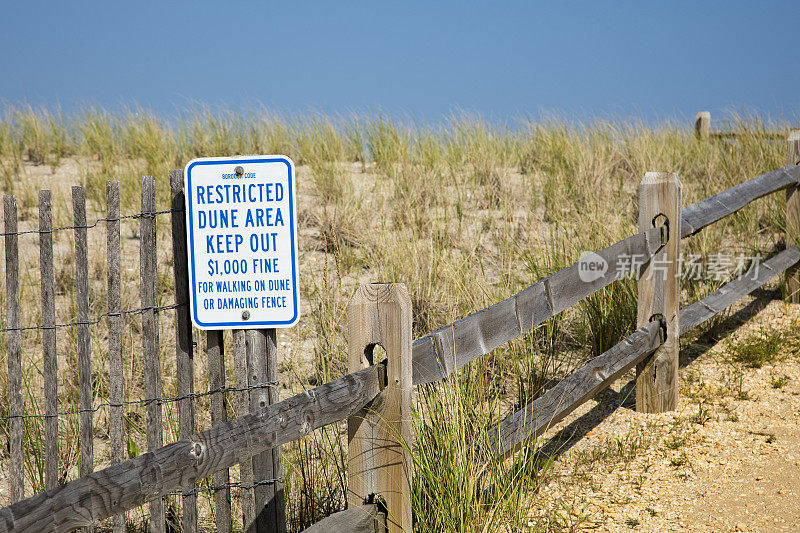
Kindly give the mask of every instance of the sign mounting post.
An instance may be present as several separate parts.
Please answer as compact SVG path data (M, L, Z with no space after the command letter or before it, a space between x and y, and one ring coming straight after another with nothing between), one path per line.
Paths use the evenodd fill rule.
M190 315L194 326L204 330L253 329L246 336L247 353L233 352L245 369L243 386L249 387L250 410L254 411L278 401L278 388L263 385L277 381L277 337L275 328L289 328L299 321L298 251L296 221L296 188L293 162L286 156L236 156L193 159L187 164L184 172L189 270ZM252 457L252 488L247 488L254 508L243 509L244 530L260 533L284 533L286 529L283 491L281 450L277 448ZM217 333L219 344L223 337Z

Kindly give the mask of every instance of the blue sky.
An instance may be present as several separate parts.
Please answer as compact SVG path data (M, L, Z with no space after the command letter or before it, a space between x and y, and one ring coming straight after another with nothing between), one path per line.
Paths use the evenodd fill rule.
M238 107L260 104L279 112L318 111L331 114L380 109L396 116L436 123L453 111L470 111L504 122L515 117L554 114L570 117L640 117L649 122L670 118L691 120L698 109L709 109L716 116L734 109L795 118L800 114L800 1L763 2L437 2L170 2L5 2L0 23L0 100L60 107L70 113L88 102L114 109L136 102L164 115L172 115L193 102Z

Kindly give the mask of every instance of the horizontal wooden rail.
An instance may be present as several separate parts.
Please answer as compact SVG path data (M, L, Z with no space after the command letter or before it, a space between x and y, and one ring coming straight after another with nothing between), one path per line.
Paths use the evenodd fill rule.
M419 339L413 343L413 384L417 385L439 381L471 361L488 353L559 313L618 279L626 272L616 268L616 258L626 255L646 263L661 247L660 228L654 228L623 240L596 253L610 266L605 273L590 283L581 281L579 274L580 262L563 269L505 300L468 316ZM751 202L769 194L800 183L800 166L788 165L733 187L683 209L681 224L681 238L695 234L705 227L739 210Z
M646 357L662 343L656 335L658 323L653 322L638 330L608 351L592 360L521 410L514 413L489 430L487 441L482 450L484 457L502 456L515 451L526 438L538 436L611 383L624 372ZM681 335L724 310L746 295L800 261L800 251L797 246L792 246L760 264L723 286L715 292L680 310L679 325Z
M385 364L378 364L353 373L252 413L141 455L136 458L120 463L0 509L0 533L15 532L69 531L141 505L173 490L191 487L198 480L250 458L258 453L300 438L317 428L342 420L359 411L380 393L379 382L385 372Z
M525 407L506 418L488 432L487 440L481 448L481 454L487 459L497 456L503 456L516 450L526 438L538 436L610 384L622 374L643 360L663 343L663 323L656 321L647 324L601 355L593 359L538 398L529 403Z
M471 361L486 354L568 308L627 274L631 269L617 269L617 259L621 257L636 258L640 263L649 260L662 246L662 228L652 228L623 240L595 253L607 266L607 270L593 281L582 281L579 271L583 263L580 261L547 277L510 298L470 315L415 341L413 345L413 384L417 385L439 381Z
M713 293L681 310L679 321L680 334L682 335L697 326L726 309L740 299L763 285L768 281L796 264L800 261L800 251L797 246L791 246L775 256L752 268L746 273L727 283Z
M712 138L723 139L732 139L744 137L748 137L763 138L771 140L786 140L788 133L786 132L749 131L747 132L709 132L709 136Z
M707 111L701 111L696 114L694 127L696 136L699 140L718 139L734 139L744 137L750 137L765 138L771 140L779 140L786 139L787 133L778 131L760 131L756 130L734 131L711 131L711 114ZM729 121L722 121L724 123Z
M419 339L413 343L413 384L418 385L440 381L469 362L488 353L559 313L618 279L627 272L615 268L617 258L626 255L644 263L659 250L661 245L659 228L654 228L623 240L596 253L610 266L607 271L591 283L581 281L579 274L580 262L563 269L505 300L472 314ZM695 234L707 226L739 210L754 200L800 183L800 166L788 165L730 188L682 210L681 238Z
M334 514L314 524L310 527L304 530L303 533L322 533L337 532L360 533L382 533L386 531L386 514L380 510L378 504L366 504L358 507L352 507Z
M796 185L800 182L800 168L796 165L788 165L744 182L687 207L683 209L682 214L681 237L684 238L695 234L707 226L741 209L751 202L774 192Z

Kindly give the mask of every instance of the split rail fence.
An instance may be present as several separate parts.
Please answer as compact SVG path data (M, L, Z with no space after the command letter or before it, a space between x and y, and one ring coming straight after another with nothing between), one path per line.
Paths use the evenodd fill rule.
M73 187L74 227L52 228L49 191L40 192L40 237L42 325L24 328L20 323L17 214L14 196L4 197L9 411L2 420L9 425L12 504L0 510L0 531L68 531L114 516L114 530L122 530L124 511L150 503L150 530L164 531L163 495L182 494L184 531L197 530L196 495L199 490L214 490L216 528L231 531L230 488L237 485L242 491L243 525L252 532L284 530L280 447L328 424L348 420L348 510L324 519L306 531L410 531L412 472L409 447L413 386L440 382L469 363L528 331L626 275L638 276L638 318L635 332L487 431L488 438L475 444L487 462L509 455L531 438L538 436L633 367L637 368L636 405L643 412L671 411L678 401L678 337L721 312L777 275L785 273L793 302L800 302L797 268L800 251L795 243L800 232L800 142L793 134L788 143L787 164L685 208L681 204L681 182L675 173L646 173L639 190L639 232L539 281L521 292L412 342L410 297L402 283L361 285L348 307L348 375L277 402L274 330L233 332L236 387L225 386L222 333L209 331L206 337L210 390L197 393L193 386L194 344L188 314L182 171L171 172L172 209L157 213L153 178L142 178L142 212L128 217L141 219L141 308L127 311L120 306L119 193L117 182L108 182L108 217L86 226L84 189ZM786 190L786 248L697 302L679 309L679 264L680 242L763 196ZM25 414L21 389L21 332L41 328L44 359L47 491L23 498L23 425ZM58 428L55 330L66 326L77 327L80 394L81 478L58 485ZM121 317L132 313L141 314L146 400L134 403L145 406L149 452L123 461ZM90 326L106 320L109 329L111 434L114 465L92 472L92 415L101 407L93 405L89 353ZM53 297L52 231L74 230L76 264L76 318L73 324L55 324ZM108 312L92 320L88 313L86 229L105 221L108 234ZM156 302L155 216L168 213L172 216L175 303L161 307ZM158 316L165 309L176 310L177 397L161 398L158 353ZM181 440L162 444L161 404L178 402ZM212 428L195 433L194 399L211 395ZM641 258L627 270L598 268L590 278L581 271L593 262L609 265L624 256ZM225 420L225 393L234 393L238 419ZM241 482L231 484L227 469L241 464ZM374 362L373 347L383 346L387 359ZM214 476L210 489L197 489L197 481Z
M711 125L711 115L709 111L701 111L696 114L694 126L696 138L700 140L719 139L734 139L742 134L741 132L731 131L712 130ZM786 132L774 131L754 131L747 134L772 140L782 140L786 139Z

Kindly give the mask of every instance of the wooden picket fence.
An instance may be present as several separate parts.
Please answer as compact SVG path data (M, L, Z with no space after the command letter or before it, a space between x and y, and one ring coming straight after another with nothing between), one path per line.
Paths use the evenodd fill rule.
M40 196L43 349L45 365L47 432L47 491L23 498L23 473L21 368L19 290L15 199L5 196L5 218L8 369L12 504L0 510L0 531L68 531L113 516L116 530L125 511L150 503L150 530L164 531L163 495L183 494L183 530L197 530L196 481L214 476L216 528L224 532L232 528L228 468L240 464L244 529L251 531L281 531L284 527L280 447L318 428L347 419L348 423L348 510L325 519L306 531L410 531L413 473L408 448L400 444L411 436L412 387L437 382L623 277L634 273L638 278L638 330L487 431L486 441L474 443L487 462L506 456L560 420L633 367L637 367L636 409L646 412L669 411L677 405L679 336L713 317L779 274L786 273L793 302L800 302L797 269L800 251L794 243L800 232L800 140L793 134L788 143L787 164L687 207L681 205L681 182L675 173L646 173L639 189L639 233L599 251L508 298L412 342L410 297L402 283L361 285L348 307L348 375L279 402L275 390L275 330L233 332L236 387L225 387L223 334L207 332L205 352L209 358L210 391L195 394L192 383L194 345L188 315L182 171L171 172L175 304L159 307L155 298L155 207L153 178L143 178L141 224L141 308L125 312L119 306L119 197L116 183L108 183L108 311L93 322L87 308L85 199L82 188L73 188L76 265L76 316L81 428L81 478L57 485L57 432L54 334L52 253L49 193ZM679 309L679 262L680 242L761 197L786 190L786 248L695 303ZM120 317L127 312L141 314L149 452L122 461L121 380ZM92 472L92 406L89 367L89 323L108 321L111 382L111 430L116 465ZM182 382L177 398L159 398L157 313L166 308L175 308L177 370ZM180 411L180 441L162 445L161 402L177 400ZM207 394L212 396L212 428L194 432L194 398ZM586 278L587 261L614 266L621 257L639 257L626 268L601 268ZM238 419L226 421L224 403L227 391L235 395ZM373 348L379 344L386 350L386 361L373 361Z

